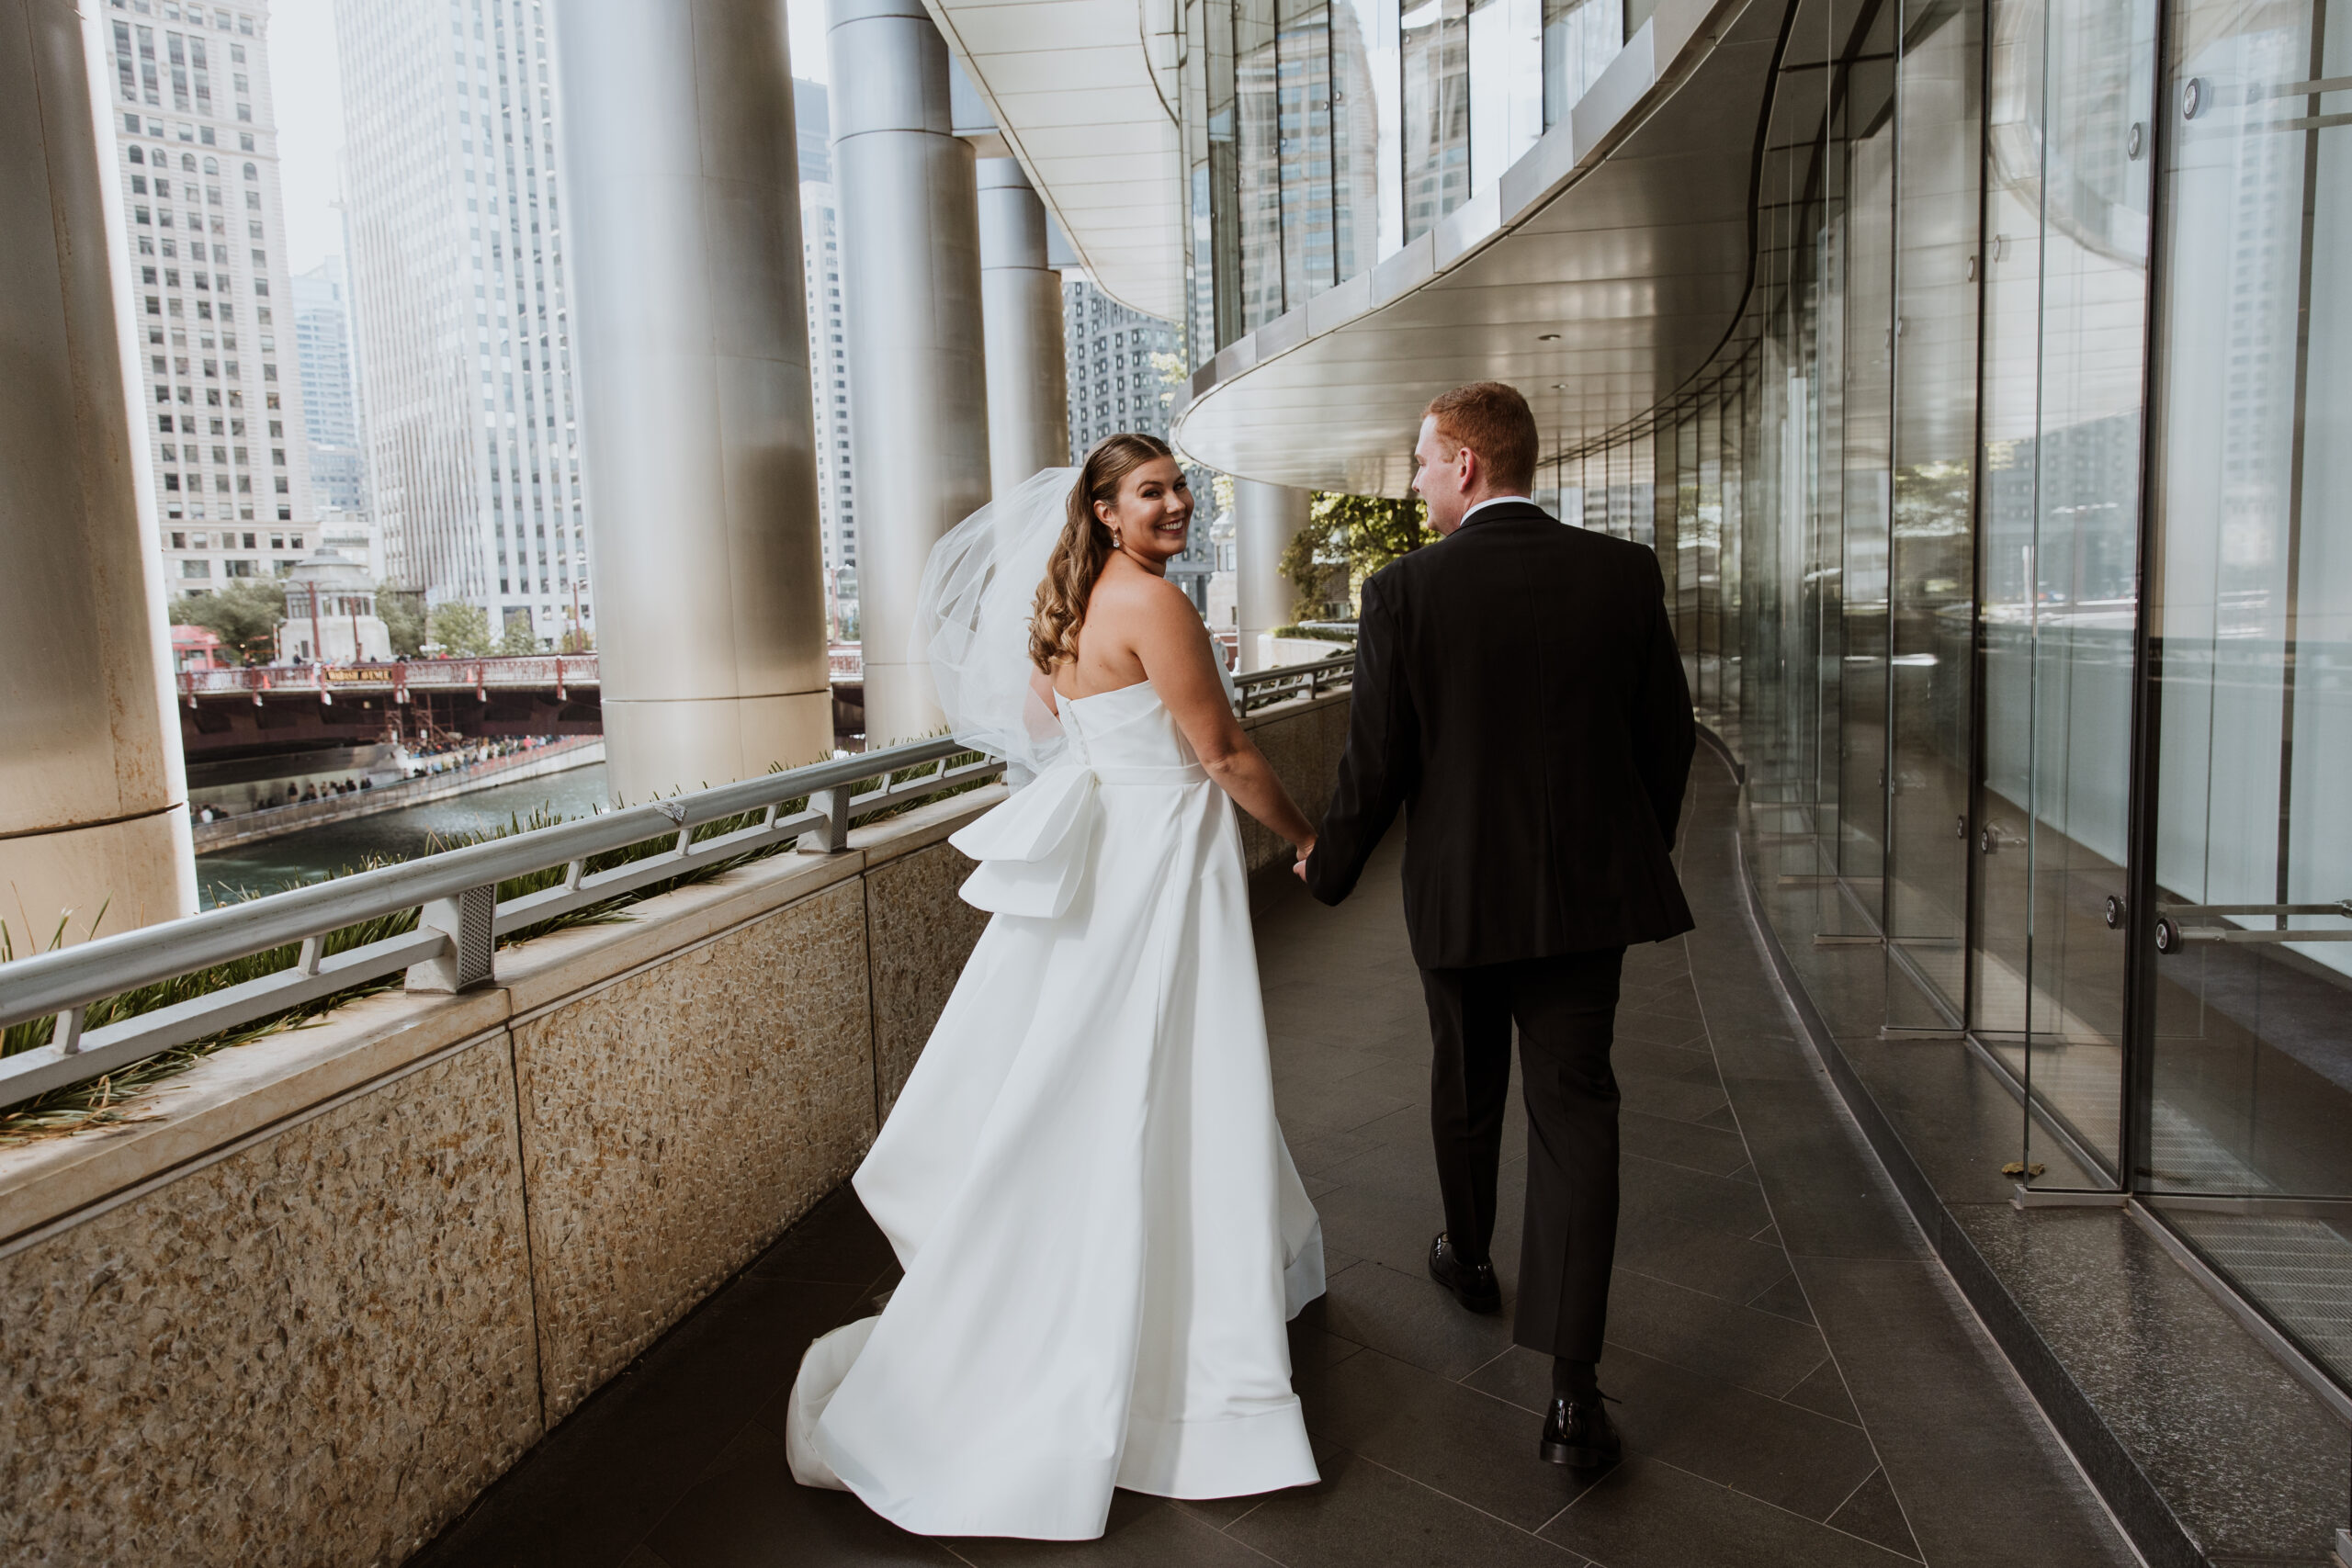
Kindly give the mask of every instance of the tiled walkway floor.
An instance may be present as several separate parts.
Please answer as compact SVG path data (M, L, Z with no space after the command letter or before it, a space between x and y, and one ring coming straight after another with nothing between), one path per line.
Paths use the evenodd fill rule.
M810 1337L865 1312L896 1275L888 1249L848 1193L836 1195L547 1440L418 1564L650 1568L796 1563L1347 1564L1758 1568L2041 1562L2077 1568L2133 1559L1936 1263L1791 1029L1747 933L1734 878L1730 779L1702 754L1684 865L1700 931L1629 956L1615 1059L1624 1102L1625 1200L1602 1385L1616 1397L1630 1457L1597 1476L1546 1466L1534 1456L1549 1362L1509 1344L1508 1319L1467 1315L1425 1277L1422 1258L1442 1221L1426 1129L1427 1033L1418 980L1404 944L1393 842L1344 908L1324 910L1292 882L1267 888L1258 931L1282 1120L1326 1227L1330 1290L1292 1329L1295 1370L1324 1478L1317 1488L1204 1505L1120 1495L1103 1540L1074 1544L913 1538L878 1521L850 1496L795 1486L779 1434L787 1383ZM1515 1092L1497 1259L1511 1292L1525 1141Z

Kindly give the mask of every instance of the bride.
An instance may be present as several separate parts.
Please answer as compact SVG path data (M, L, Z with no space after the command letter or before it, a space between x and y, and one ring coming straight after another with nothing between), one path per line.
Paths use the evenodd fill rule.
M1006 757L1027 784L951 840L979 863L962 896L993 916L854 1185L906 1271L882 1312L822 1337L808 1351L790 1398L786 1442L800 1483L847 1489L901 1528L922 1534L1090 1539L1102 1535L1114 1487L1184 1499L1250 1495L1317 1480L1290 1372L1284 1322L1323 1290L1321 1231L1275 1122L1238 830L1227 796L1305 852L1314 830L1234 716L1223 668L1191 603L1163 574L1184 546L1194 502L1165 444L1125 434L1097 445L1079 470L1044 472L956 527L933 551L919 607L944 705L957 737Z

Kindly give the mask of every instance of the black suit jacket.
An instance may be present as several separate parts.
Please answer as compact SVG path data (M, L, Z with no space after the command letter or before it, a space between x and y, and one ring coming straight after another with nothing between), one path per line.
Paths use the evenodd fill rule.
M1401 806L1409 823L1403 882L1410 944L1421 968L1465 967L1662 940L1693 928L1669 855L1696 739L1689 691L1663 602L1662 574L1651 549L1560 524L1530 502L1485 508L1447 539L1408 555L1368 580L1363 593L1349 737L1306 878L1317 898L1334 905L1346 897Z

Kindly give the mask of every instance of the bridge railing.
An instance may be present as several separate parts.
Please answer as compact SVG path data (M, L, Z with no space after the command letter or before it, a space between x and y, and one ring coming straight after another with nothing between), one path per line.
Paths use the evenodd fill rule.
M1356 655L1351 652L1318 661L1251 672L1236 677L1236 684L1240 693L1239 711L1246 713L1296 698L1317 696L1351 682Z
M396 976L414 991L460 992L494 983L499 936L629 897L640 890L750 854L790 848L822 854L847 850L850 828L879 813L1001 774L1004 764L943 737L852 756L609 812L265 897L0 965L0 1030L53 1017L49 1043L0 1057L0 1108L119 1070L174 1048ZM285 947L296 950L292 962L258 977L120 1018L108 1004L127 994ZM1239 676L1238 711L1245 712L1345 685L1352 656ZM415 928L330 953L336 933L415 910ZM592 869L600 857L668 839L666 850ZM698 840L696 829L733 821L739 824ZM502 883L533 887L501 899Z
M333 664L321 662L181 671L177 686L183 697L277 692L306 695L346 691L469 690L553 687L560 693L569 686L600 685L600 655L590 653Z

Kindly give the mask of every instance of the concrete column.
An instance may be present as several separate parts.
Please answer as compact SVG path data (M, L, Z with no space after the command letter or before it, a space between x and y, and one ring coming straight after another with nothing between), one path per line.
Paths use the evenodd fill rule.
M828 0L835 191L839 204L860 538L860 606L868 741L876 746L933 732L944 723L927 663L911 646L913 602L929 549L943 533L989 500L989 384L985 366L974 150L953 134L947 50L919 0Z
M984 158L978 162L978 211L992 493L1001 495L1042 469L1071 462L1061 276L1047 264L1047 229L1045 207L1012 158Z
M1237 479L1234 483L1237 598L1240 670L1249 671L1269 667L1272 659L1261 650L1261 637L1276 627L1293 623L1297 588L1282 570L1282 556L1293 538L1308 521L1310 495L1306 491Z
M558 17L559 68L568 105L563 216L572 269L571 337L580 398L582 466L596 536L593 556L609 775L614 794L631 802L822 759L831 748L831 723L791 73L784 7L775 0L563 0Z
M73 0L0 0L0 338L8 344L0 387L0 915L18 957L46 948L63 916L67 942L109 933L194 912L196 894L179 728L175 709L144 399L131 408L133 293L112 264L128 251L110 144L102 148L91 100L84 22Z

